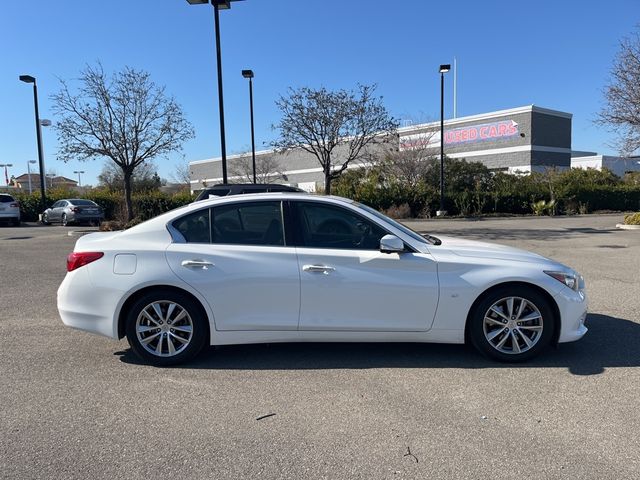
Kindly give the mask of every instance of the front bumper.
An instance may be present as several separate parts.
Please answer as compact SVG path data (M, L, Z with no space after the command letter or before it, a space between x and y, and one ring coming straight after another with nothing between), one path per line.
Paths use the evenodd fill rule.
M585 324L588 311L588 300L585 292L579 293L565 287L554 297L559 308L561 321L561 329L558 341L560 343L564 343L576 341L582 338L588 330Z

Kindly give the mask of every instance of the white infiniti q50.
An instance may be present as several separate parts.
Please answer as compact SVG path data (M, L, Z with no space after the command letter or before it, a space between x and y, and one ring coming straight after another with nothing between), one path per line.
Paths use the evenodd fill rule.
M572 269L540 255L505 246L443 237L423 236L365 206L340 197L318 197L294 193L268 193L216 198L181 207L122 232L93 233L80 238L67 260L67 274L58 291L58 310L65 325L117 339L126 336L135 354L156 365L176 364L193 358L207 345L277 342L417 342L470 343L487 356L502 361L521 361L533 357L550 344L579 340L586 332L587 301L582 277Z

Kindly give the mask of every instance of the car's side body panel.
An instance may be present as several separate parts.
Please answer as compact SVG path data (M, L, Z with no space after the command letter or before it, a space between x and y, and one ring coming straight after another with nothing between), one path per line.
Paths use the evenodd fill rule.
M297 248L301 279L300 330L367 331L426 331L431 327L438 302L438 280L436 263L430 255L413 253L399 253L386 254L378 251L307 248ZM313 271L314 266L327 266L327 271Z
M175 275L206 298L215 313L215 330L297 330L300 310L300 278L294 247L196 244L190 243L170 244L166 251L166 259ZM189 266L188 262L195 260L210 264L202 267Z

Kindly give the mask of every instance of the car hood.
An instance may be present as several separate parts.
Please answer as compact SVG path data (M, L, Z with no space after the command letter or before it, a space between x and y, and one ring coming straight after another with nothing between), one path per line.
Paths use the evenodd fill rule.
M524 250L504 245L463 239L454 237L438 236L442 241L442 245L429 248L434 253L438 250L448 250L449 252L459 256L466 257L485 258L502 260L519 261L533 263L558 263L538 254Z

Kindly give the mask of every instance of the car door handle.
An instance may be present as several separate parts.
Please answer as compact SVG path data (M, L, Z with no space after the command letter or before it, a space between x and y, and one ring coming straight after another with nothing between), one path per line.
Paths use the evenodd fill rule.
M331 272L335 271L335 268L330 266L322 265L304 265L303 267L303 271L308 272L314 272L327 274Z
M209 268L209 267L213 267L216 266L212 263L204 260L197 259L194 259L190 260L185 260L181 262L181 265L186 268L199 268L205 270Z

